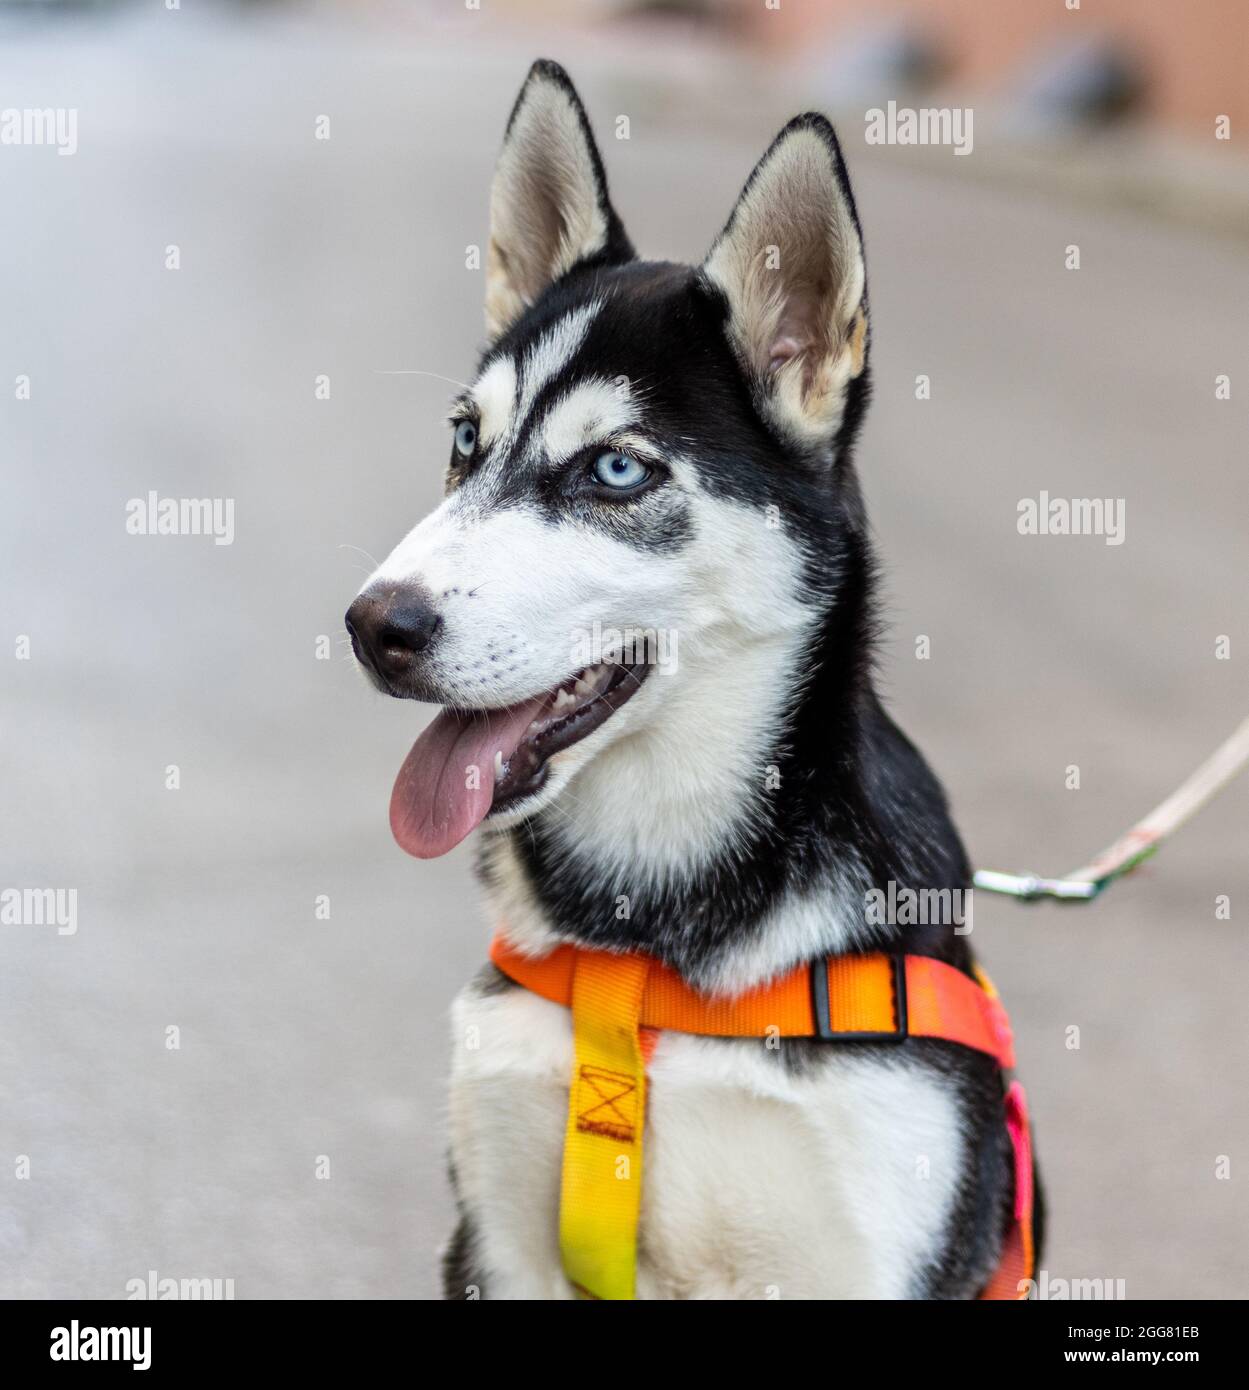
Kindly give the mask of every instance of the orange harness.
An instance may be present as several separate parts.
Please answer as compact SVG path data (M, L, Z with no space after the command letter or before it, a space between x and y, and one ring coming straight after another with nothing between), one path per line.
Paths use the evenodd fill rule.
M645 1106L646 1068L660 1030L724 1037L806 1037L829 1041L900 1042L909 1037L943 1039L990 1055L1005 1073L1015 1065L1009 1019L989 979L979 972L977 981L941 961L914 955L835 956L798 968L773 983L729 1000L700 996L667 965L637 953L624 955L563 945L541 958L528 957L511 947L500 932L491 945L491 960L505 975L535 994L572 1009L575 1057L571 1085L561 1193L561 1248L566 1272L581 1296L614 1299L633 1297ZM1005 1118L1015 1157L1014 1217L998 1267L980 1298L1014 1300L1027 1296L1020 1286L1032 1276L1032 1167L1026 1099L1018 1081L1005 1090Z

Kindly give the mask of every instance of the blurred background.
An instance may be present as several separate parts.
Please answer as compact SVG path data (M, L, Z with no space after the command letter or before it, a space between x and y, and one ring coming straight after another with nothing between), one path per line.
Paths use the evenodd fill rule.
M393 846L385 817L393 775L429 710L373 695L349 662L340 617L367 571L437 499L448 445L442 411L482 344L482 272L466 268L466 247L484 245L490 173L509 107L534 56L564 61L587 100L625 224L648 255L701 259L755 160L788 115L816 105L837 119L865 227L873 301L875 396L859 458L886 569L885 697L942 776L977 865L1058 873L1082 862L1172 789L1245 715L1249 221L1249 8L1233 0L931 0L927 3L498 3L144 3L0 5L0 112L77 111L75 154L0 139L0 886L75 888L78 929L0 924L0 1295L122 1297L131 1278L233 1278L236 1297L430 1297L451 1215L442 1151L448 1000L482 958L490 928L477 905L468 849L419 865ZM1249 1295L1249 1116L1245 1107L1249 780L1233 787L1144 869L1087 909L976 900L974 941L1012 1009L1050 1203L1049 1277L1123 1279L1128 1298ZM234 542L126 533L126 502L152 493L234 501ZM1125 499L1127 540L1018 534L1017 505L1041 494ZM888 104L972 109L973 150L866 143L866 111Z

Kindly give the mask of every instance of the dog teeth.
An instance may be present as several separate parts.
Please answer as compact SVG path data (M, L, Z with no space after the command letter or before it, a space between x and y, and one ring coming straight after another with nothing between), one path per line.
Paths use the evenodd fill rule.
M496 780L501 779L504 774L504 763L501 750L497 750L494 756L494 772Z
M592 668L578 677L573 677L557 688L550 707L550 714L556 715L595 697L606 687L610 680L611 673L610 668L600 665Z

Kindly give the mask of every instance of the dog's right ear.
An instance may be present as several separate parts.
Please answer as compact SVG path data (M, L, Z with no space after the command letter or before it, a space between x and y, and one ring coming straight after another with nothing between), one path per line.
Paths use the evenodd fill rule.
M511 114L492 184L485 312L487 329L493 339L502 334L547 287L581 262L615 263L633 259L634 251L610 202L602 162L580 99L563 68L549 60L538 60L531 69Z

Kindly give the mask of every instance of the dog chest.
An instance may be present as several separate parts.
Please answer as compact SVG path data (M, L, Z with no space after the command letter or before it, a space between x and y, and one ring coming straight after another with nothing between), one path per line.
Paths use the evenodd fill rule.
M710 1039L661 1033L649 1066L637 1280L639 1298L907 1297L921 1268L940 1246L964 1162L958 1099L937 1074L890 1051L804 1049L801 1056L753 1039ZM473 985L454 1004L451 1139L459 1195L473 1226L486 1297L570 1297L560 1266L558 1239L560 1178L572 1051L569 1011L518 988L485 993Z

